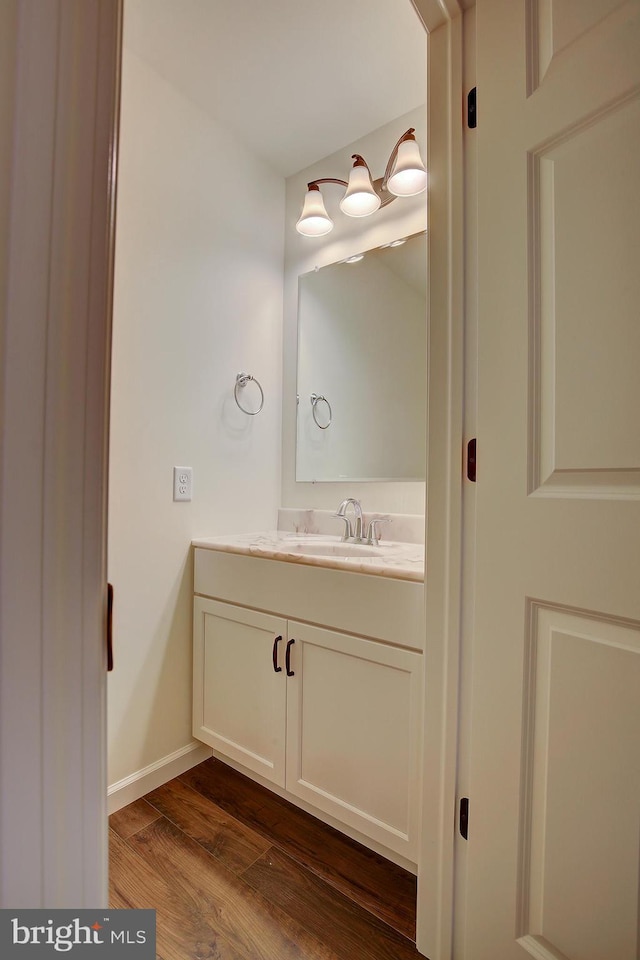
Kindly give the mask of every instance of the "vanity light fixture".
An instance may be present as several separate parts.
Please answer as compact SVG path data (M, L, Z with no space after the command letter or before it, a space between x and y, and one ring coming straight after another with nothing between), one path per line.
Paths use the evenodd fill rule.
M383 177L372 180L370 169L362 156L358 154L351 155L354 162L348 181L334 178L319 178L308 183L308 188L301 215L296 224L297 231L304 236L315 237L326 235L333 227L333 222L326 210L319 184L335 183L347 188L340 202L341 211L351 217L367 216L394 200L396 196L413 196L425 191L427 183L427 175L414 134L416 128L409 128L400 138L392 150Z
M360 261L364 258L364 254L360 253L346 258L343 262L346 264L352 264Z

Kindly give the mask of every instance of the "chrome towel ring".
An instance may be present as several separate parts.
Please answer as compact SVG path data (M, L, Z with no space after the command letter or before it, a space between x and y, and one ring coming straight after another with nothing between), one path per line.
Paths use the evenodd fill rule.
M319 428L323 430L327 429L331 425L332 419L332 409L330 404L326 397L312 393L310 396L310 400L312 407L312 414L314 421ZM317 403L324 402L328 409L329 417L328 422L324 425L317 420Z
M237 373L234 389L234 398L237 405L241 411L248 415L252 416L256 415L263 409L264 401L264 391L259 381L249 373ZM260 393L260 402L258 408L255 410L246 409L240 402L238 394L239 388L244 388L250 380L255 383Z

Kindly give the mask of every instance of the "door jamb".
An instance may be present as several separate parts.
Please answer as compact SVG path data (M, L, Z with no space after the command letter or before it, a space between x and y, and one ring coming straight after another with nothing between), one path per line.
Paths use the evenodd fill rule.
M67 379L70 362L86 378L83 397L85 420L78 435L83 457L76 465L84 481L81 505L69 500L56 467L69 469L68 433L58 432L51 406L41 408L42 457L48 456L49 470L40 469L33 507L45 513L51 526L48 543L40 541L30 513L33 543L14 535L19 516L15 503L0 502L3 518L13 513L16 523L5 525L0 546L0 585L7 600L3 612L2 667L15 655L22 622L20 594L11 595L18 543L24 568L42 563L41 575L33 580L32 606L41 609L42 630L29 649L22 645L18 665L26 677L2 670L13 688L3 707L4 730L21 730L21 749L17 752L6 739L0 746L0 769L4 782L19 770L20 788L34 798L43 832L34 829L27 846L18 851L23 808L11 823L5 798L1 840L14 839L4 855L0 902L32 906L95 905L106 897L106 801L104 699L105 502L107 475L108 391L115 140L122 0L92 0L102 26L96 34L82 13L89 0L74 0L64 5L66 27L46 34L60 71L59 112L53 111L49 120L58 124L91 70L90 60L100 63L95 103L111 102L111 116L96 116L85 99L74 117L91 125L96 149L90 202L92 246L87 270L71 273L69 282L89 291L91 307L83 320L88 351L80 354L73 326L52 327L52 309L63 321L71 288L58 284L38 319L49 343L47 398L55 400L61 413L70 401ZM421 854L418 887L418 949L434 960L450 958L453 899L453 854L459 652L462 396L462 152L460 115L462 10L458 0L412 0L427 32L428 64L429 267L430 287L428 311L429 369L440 363L446 372L446 395L435 396L429 376L428 416L426 634L425 664L426 694ZM86 239L86 225L79 221L74 234L61 194L56 233L45 227L49 238L41 266L33 262L33 252L15 258L9 268L9 291L28 290L28 278L48 277L51 257L73 260L73 247ZM41 98L41 76L19 71L17 123L27 118L30 97ZM80 764L64 738L76 706L83 704ZM40 686L39 716L27 725L20 699L30 680ZM22 29L43 37L38 4L25 0L19 5ZM60 523L76 537L78 550L60 557L54 534ZM9 246L17 251L26 226L14 217L9 227ZM52 166L49 175L54 202L69 183ZM11 303L2 319L4 347L11 347ZM82 666L80 674L62 669L70 652ZM12 435L1 440L4 463L10 461ZM66 762L58 768L54 762L58 745L65 743ZM2 375L6 417L11 407L5 368ZM49 212L31 206L38 231ZM109 182L112 195L100 198L100 188ZM8 879L20 861L30 867ZM6 478L1 478L0 495L7 497ZM48 609L56 617L53 626L44 615ZM63 57L57 54L63 40L68 44ZM428 771L437 771L431 790ZM107 156L110 169L97 169ZM55 251L56 235L64 247ZM40 767L46 752L51 761Z
M412 0L428 32L428 80L427 99L429 195L428 200L428 378L425 599L426 607L424 732L421 811L422 832L419 857L416 943L419 951L432 960L450 960L453 948L454 857L457 768L462 574L462 495L464 387L464 256L462 76L462 5L456 0L441 3Z

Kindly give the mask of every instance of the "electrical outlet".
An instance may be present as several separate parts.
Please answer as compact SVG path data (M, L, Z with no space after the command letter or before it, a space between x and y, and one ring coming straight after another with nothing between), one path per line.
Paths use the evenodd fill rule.
M192 501L192 467L175 466L173 470L173 501Z

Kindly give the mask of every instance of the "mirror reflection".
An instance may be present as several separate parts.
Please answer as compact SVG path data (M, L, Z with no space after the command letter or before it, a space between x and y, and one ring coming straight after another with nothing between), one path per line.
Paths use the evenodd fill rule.
M297 481L416 481L425 480L426 428L426 235L422 233L300 276L298 292L298 398L296 474Z

